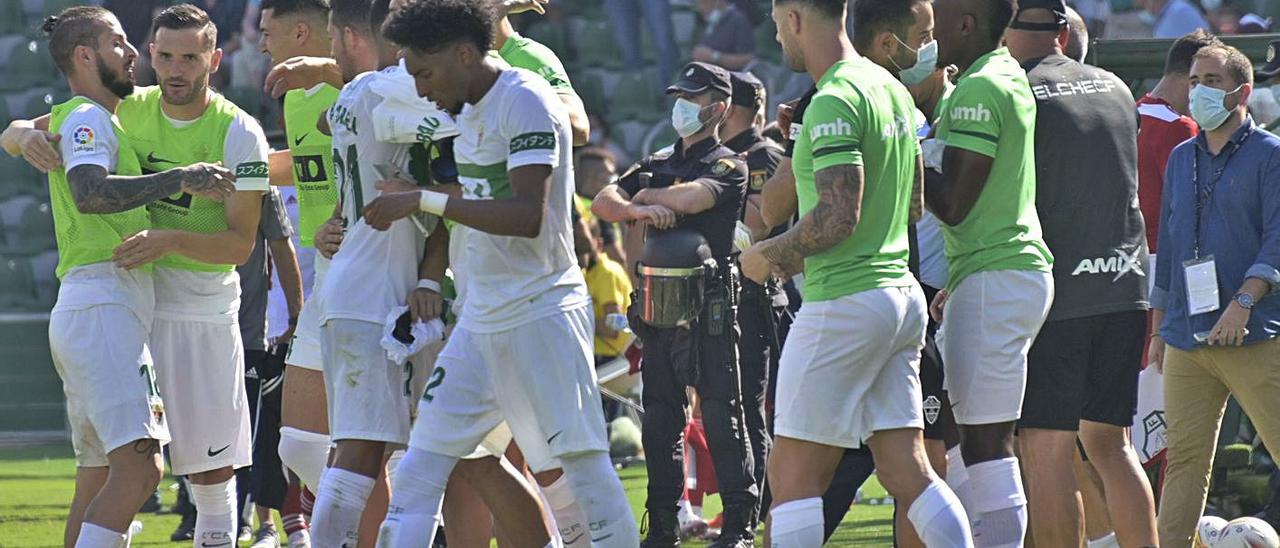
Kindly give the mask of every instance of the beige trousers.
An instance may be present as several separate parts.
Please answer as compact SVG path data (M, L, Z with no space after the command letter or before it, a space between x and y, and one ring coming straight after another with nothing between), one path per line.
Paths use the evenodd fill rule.
M1164 386L1168 440L1167 471L1159 508L1158 527L1161 546L1165 548L1184 548L1189 546L1206 501L1216 444L1228 396L1233 394L1269 448L1280 448L1280 338L1239 347L1201 347L1188 352L1168 346L1164 363Z

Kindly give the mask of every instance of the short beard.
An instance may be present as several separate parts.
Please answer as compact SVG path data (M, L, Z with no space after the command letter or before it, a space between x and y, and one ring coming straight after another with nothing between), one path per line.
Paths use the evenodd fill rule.
M133 93L135 85L133 81L114 72L104 63L101 57L97 57L96 62L97 72L102 83L110 92L119 98L124 99Z
M162 93L162 98L166 104L177 106L183 106L188 105L194 102L199 98L204 96L208 87L207 79L202 86L199 81L192 81L186 89L187 94L174 96L167 93L167 89L164 85L164 82L160 82Z

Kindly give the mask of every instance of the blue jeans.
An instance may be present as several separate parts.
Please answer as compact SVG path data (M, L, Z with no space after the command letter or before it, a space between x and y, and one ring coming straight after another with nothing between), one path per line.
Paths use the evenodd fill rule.
M623 57L627 69L640 69L644 67L638 23L642 18L646 22L657 51L656 57L658 84L664 89L678 68L677 63L685 58L678 52L674 39L669 0L605 0L604 5L614 32L615 39Z

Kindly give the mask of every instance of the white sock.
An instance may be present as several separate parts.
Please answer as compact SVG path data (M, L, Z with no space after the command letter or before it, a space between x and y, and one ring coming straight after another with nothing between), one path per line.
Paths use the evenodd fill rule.
M314 512L311 527L312 540L315 545L330 548L354 548L357 544L359 520L375 483L375 479L345 469L330 467L324 473L314 506Z
M563 542L563 546L567 548L590 548L591 538L585 515L582 509L577 503L567 477L562 476L550 485L540 488L556 521L556 527Z
M405 454L405 450L401 449L397 449L389 455L386 467L386 471L388 483L393 485L395 483L395 479L398 467Z
M330 444L330 437L324 434L306 431L291 427L283 426L279 429L281 434L278 450L282 463L297 474L304 484L316 492L321 482L321 476L327 461Z
M816 548L822 546L824 530L823 502L819 496L807 499L793 500L774 507L769 514L771 520L770 543L773 548Z
M448 480L456 463L456 458L411 447L400 462L396 480L392 486L392 497L385 520L380 526L377 544L380 548L416 548L433 545L437 529L442 520L441 509Z
M130 548L132 539L137 536L140 535L144 528L144 523L138 520L135 520L131 522L128 532L126 534L126 538L124 544L124 548Z
M950 488L958 497L968 510L969 502L967 499L967 493L966 484L969 478L967 470L962 455L960 446L958 445L947 451L947 465L945 481Z
M191 500L197 511L197 515L193 539L194 546L201 547L225 546L234 548L237 538L236 514L237 496L235 476L219 484L203 485L189 483Z
M572 492L584 514L589 527L590 545L596 548L634 548L640 544L639 531L621 483L606 452L597 451L561 457L563 472L572 487Z
M1115 532L1112 532L1107 535L1098 539L1087 541L1087 548L1120 548Z
M126 534L113 531L86 521L81 523L82 525L74 548L117 548L125 545L126 539Z
M972 536L964 509L960 501L950 489L942 481L935 479L930 484L909 507L907 514L917 533L929 548L949 547L973 547Z
M1028 521L1025 496L1016 458L1006 458L967 466L969 479L965 487L972 502L966 504L975 546L989 548L1019 547L1023 545Z

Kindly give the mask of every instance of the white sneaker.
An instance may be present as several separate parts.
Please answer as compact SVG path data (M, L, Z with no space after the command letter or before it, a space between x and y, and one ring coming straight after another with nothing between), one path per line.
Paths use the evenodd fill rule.
M311 543L308 529L303 529L302 530L296 531L288 536L288 544L289 548L311 548Z
M259 527L254 534L250 548L280 548L280 539L279 534L274 527Z
M132 539L143 531L144 525L141 521L135 520L131 522L131 523L126 534L126 538L124 546L126 548L130 547Z

